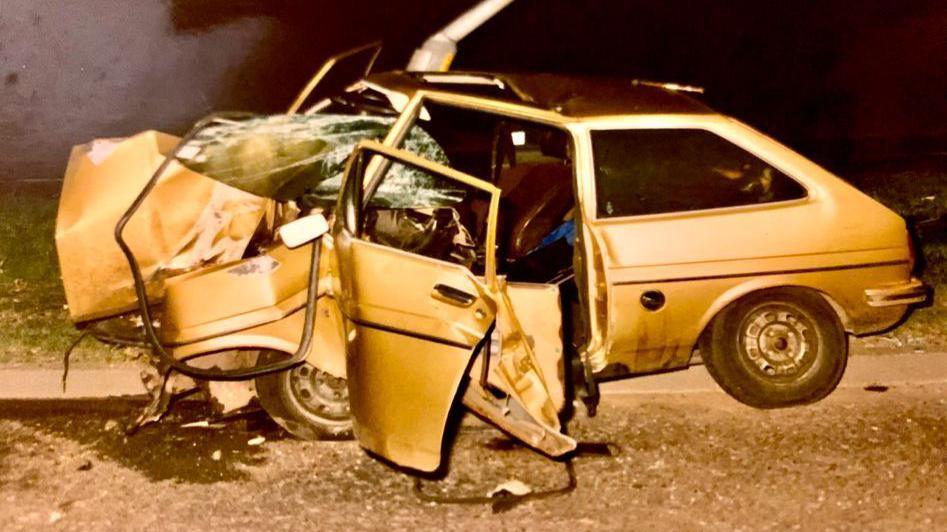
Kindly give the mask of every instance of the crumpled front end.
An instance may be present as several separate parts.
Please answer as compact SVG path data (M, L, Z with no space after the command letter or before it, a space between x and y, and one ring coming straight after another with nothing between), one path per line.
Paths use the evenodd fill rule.
M253 116L243 120L217 120L194 136L179 152L123 232L145 277L150 301L156 303L163 297L165 279L200 267L231 262L246 257L248 244L265 221L264 233L271 241L279 204L292 202L304 208L334 205L344 164L354 145L362 139L383 136L394 119L385 117L324 114ZM115 225L180 139L160 132L147 131L126 139L100 139L73 149L65 175L56 228L56 240L67 301L73 321L82 322L116 315L135 309L136 299L130 270L114 238ZM451 202L454 191L437 188L412 168L399 166L392 169L393 178L379 192L379 196L394 205L418 200ZM443 151L425 131L414 127L406 140L414 151L436 161L447 162Z
M125 258L113 237L116 223L178 141L176 137L153 131L147 131L126 139L104 139L74 147L64 177L55 234L64 288L71 318L78 322L111 316L134 309L136 300L132 278ZM149 297L159 299L163 292L162 280L170 271L184 271L209 263L220 263L238 259L243 255L254 232L272 202L197 173L175 163L169 168L126 229L126 236L140 264L147 283Z

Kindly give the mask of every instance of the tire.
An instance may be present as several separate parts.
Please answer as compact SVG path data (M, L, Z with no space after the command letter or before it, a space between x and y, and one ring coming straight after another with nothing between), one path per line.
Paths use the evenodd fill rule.
M841 322L833 309L818 293L806 289L778 288L753 293L731 304L715 317L700 341L701 356L711 376L730 395L742 403L759 408L777 408L809 403L822 399L836 388L844 372L847 360L847 338Z
M347 439L352 438L352 424L348 401L348 394L345 381L320 370L307 363L290 370L269 374L255 379L256 394L261 405L274 421L293 435L304 440ZM285 357L285 354L273 351L264 351L260 355L258 364L270 363Z

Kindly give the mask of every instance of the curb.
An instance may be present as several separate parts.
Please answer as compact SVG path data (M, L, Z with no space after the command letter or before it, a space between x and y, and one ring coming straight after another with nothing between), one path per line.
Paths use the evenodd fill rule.
M61 369L0 369L0 400L86 399L145 395L137 366L124 368L76 369L70 371L66 391L62 390ZM893 386L947 383L947 353L927 353L921 354L876 355L851 357L839 388L861 388L871 385ZM724 393L712 379L703 366L694 366L689 369L610 382L601 383L602 395L700 393L713 392Z
M140 370L136 368L70 369L65 392L62 383L62 369L0 369L0 400L18 400L77 399L103 398L124 396L145 395L146 391L140 377Z

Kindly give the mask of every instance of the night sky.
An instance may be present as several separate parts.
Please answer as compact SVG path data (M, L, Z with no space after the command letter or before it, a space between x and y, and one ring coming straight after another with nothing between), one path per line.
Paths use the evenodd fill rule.
M454 69L565 72L682 82L706 87L705 100L718 110L742 119L832 167L872 158L947 152L947 4L935 0L854 2L843 0L789 2L727 1L627 2L546 0L518 0L461 43ZM311 73L315 65L298 61L298 57L323 57L329 52L382 37L387 44L379 68L403 67L414 46L473 2L424 3L354 1L344 10L336 3L301 1L177 1L172 4L176 32L200 32L238 17L274 17L283 29L276 38L255 50L238 83L222 99L231 106L268 110L280 110Z
M947 3L942 0L835 0L778 2L701 0L643 1L517 0L461 43L454 69L569 73L669 81L706 87L705 102L762 130L841 175L863 166L918 157L947 169ZM282 112L328 55L381 38L386 43L376 70L403 68L414 48L476 0L414 2L385 0L83 0L0 0L0 182L26 179L57 180L63 173L71 146L97 138L128 136L149 128L179 135L212 111Z

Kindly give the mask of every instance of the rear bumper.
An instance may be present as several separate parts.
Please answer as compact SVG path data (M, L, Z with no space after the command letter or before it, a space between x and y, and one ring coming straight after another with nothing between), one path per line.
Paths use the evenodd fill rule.
M912 277L909 281L893 285L878 288L866 289L864 293L867 304L873 307L883 307L903 305L923 302L927 300L929 291L928 287L920 280Z

